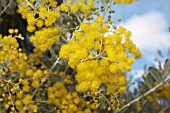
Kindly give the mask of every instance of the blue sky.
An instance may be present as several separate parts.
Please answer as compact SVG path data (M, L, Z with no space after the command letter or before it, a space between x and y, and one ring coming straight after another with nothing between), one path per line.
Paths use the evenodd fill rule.
M142 15L146 13L155 11L156 12L161 12L165 14L166 18L170 20L170 14L169 9L170 11L170 0L139 0L139 2L134 2L133 4L127 5L117 5L113 6L113 9L118 13L115 13L115 17L120 17L124 20L125 20L133 16L134 15ZM169 20L169 25L170 23L170 22Z
M166 58L169 58L166 55L168 48L170 48L170 32L168 32L168 27L170 27L170 0L141 0L138 2L134 2L133 4L127 5L115 5L111 8L115 10L115 14L113 14L113 20L117 20L117 18L121 18L123 20L119 23L116 24L120 25L124 25L128 30L132 31L132 39L137 46L141 51L143 55L142 59L136 61L134 65L132 67L132 71L129 73L133 73L132 74L135 79L140 78L143 73L143 68L146 63L149 66L154 65L152 64L157 65L157 63L153 60L158 57L157 51L158 49L162 51L165 57L161 59L160 57L162 64Z

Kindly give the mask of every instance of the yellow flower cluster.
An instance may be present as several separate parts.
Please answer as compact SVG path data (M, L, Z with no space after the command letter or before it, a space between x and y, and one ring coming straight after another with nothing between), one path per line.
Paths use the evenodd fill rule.
M62 3L60 7L60 10L66 12L68 12L68 8L67 4L63 3Z
M22 18L26 19L28 23L27 30L31 32L35 31L37 26L39 28L40 28L44 26L51 26L60 16L60 12L61 11L57 10L57 2L54 0L42 0L42 3L37 6L37 2L39 1L33 0L17 0L19 6L18 13L21 13L22 17Z
M37 112L38 108L36 104L35 103L31 103L32 99L32 95L31 94L27 94L25 95L24 93L25 91L20 89L19 84L21 83L14 83L14 82L10 80L6 81L1 79L1 85L0 87L2 87L0 90L1 91L2 91L2 88L6 89L2 92L1 92L0 93L2 96L1 95L0 101L4 106L3 105L3 110L6 110L11 109L11 113L14 113L18 111L20 113L26 113L27 109L28 110L31 112ZM26 81L23 81L25 85L28 84L29 84L29 82L25 80ZM5 93L5 91L8 91L8 93ZM2 113L6 113L5 111Z
M94 7L95 9L94 2L93 0L89 0L86 5L84 2L80 1L75 4L71 5L70 8L70 12L75 14L79 12L77 11L80 11L84 14L89 14Z
M44 28L41 30L35 32L35 35L34 35L30 37L30 41L34 44L36 48L41 50L42 51L46 51L46 50L51 48L53 43L59 41L60 27L56 26L55 27L49 28Z
M79 97L77 92L68 92L66 88L65 87L62 82L56 82L54 85L54 86L48 88L48 103L51 104L55 105L59 107L58 110L59 113L76 113L74 112L79 113L92 113L91 109L94 109L90 106L87 106L86 103L86 101L82 98Z
M146 103L152 103L153 110L154 109L158 111L161 111L162 110L162 106L161 107L159 101L161 100L165 100L163 101L167 102L170 96L170 85L168 84L163 84L165 85L161 85L163 86L157 89L156 90L156 91L151 94L147 96L143 100L139 101L138 102L136 105L137 111L139 112L143 110L142 107L143 105L141 104L144 100L148 102ZM158 83L159 82L154 82L154 85L157 85ZM162 105L164 106L165 106L167 105ZM163 113L165 112L160 112Z
M18 6L19 7L18 11L28 23L27 30L31 32L35 32L35 34L30 37L30 41L36 46L32 54L27 55L20 49L16 38L23 40L23 37L19 34L17 29L10 29L9 32L10 35L2 37L0 34L0 75L0 101L3 105L2 109L6 112L10 108L12 113L25 113L28 111L32 113L41 111L40 110L39 106L44 105L52 107L51 110L58 111L57 113L91 113L97 111L96 109L101 108L109 110L107 111L113 110L118 111L125 101L125 100L119 98L119 94L125 94L127 87L127 81L125 75L126 72L131 70L131 66L134 62L134 60L141 57L141 54L139 50L130 38L131 32L120 26L120 27L111 34L108 33L111 25L104 22L104 17L95 12L97 9L94 5L94 0L89 0L86 2L79 1L74 4L68 4L69 0L64 2L58 6L57 1L55 0L17 0ZM79 22L80 26L76 24L76 28L80 29L69 33L74 33L72 40L71 38L67 44L62 45L59 54L60 57L54 62L50 63L50 65L57 64L56 68L48 69L44 66L40 65L40 58L48 48L49 50L55 42L59 41L60 37L67 37L67 30L63 29L56 25L56 20L60 18L60 14L64 17L62 14L68 14L72 20L74 16ZM97 15L95 22L85 23L87 22L81 23L83 19L87 18L92 14ZM115 0L116 3L120 3L127 4L132 2L132 0ZM62 59L68 59L68 65L62 64ZM76 75L75 73L69 66L76 69ZM56 55L56 50L52 56L52 57ZM50 61L51 61L56 60L51 57ZM70 84L71 89L67 89ZM55 70L60 72L52 72ZM56 73L61 76L58 77Z
M120 90L117 92L124 93L125 93L126 87L126 79L124 75L124 71L130 71L131 69L131 65L133 64L134 60L135 59L131 56L134 54L135 58L140 58L141 54L138 48L137 49L135 45L130 39L131 33L124 28L123 27L119 27L115 33L111 35L106 35L107 32L109 28L109 25L105 24L101 24L102 19L98 19L98 24L97 22L87 23L82 23L81 26L81 30L76 31L75 34L75 38L71 39L69 44L66 44L61 47L60 53L60 57L63 58L68 59L68 65L73 68L77 67L76 81L77 80L78 81L78 85L76 87L77 91L83 92L84 91L90 91L94 92L98 90L99 86L103 83L107 85L108 91L110 93L115 91Z
M4 95L0 98L0 102L3 103L4 107L3 109L7 110L9 107L12 111L10 112L12 113L16 112L16 108L20 113L26 113L26 110L29 110L31 112L37 112L38 108L36 104L34 103L30 103L32 100L32 96L28 94L29 95L24 94L30 92L31 87L32 88L36 88L39 86L40 82L45 82L46 80L44 76L48 73L45 69L36 69L35 65L40 62L35 61L39 58L39 55L42 55L42 52L38 53L38 51L34 50L34 53L29 56L22 52L22 49L19 48L19 45L17 41L17 38L23 40L23 38L20 33L19 35L17 29L9 29L9 31L10 35L2 37L2 35L0 35L0 63L1 67L0 74L4 76L0 76L0 95ZM9 65L5 66L4 66L7 62L8 64ZM19 86L22 84L22 87ZM6 78L10 77L10 79ZM7 93L4 92L9 92Z
M71 76L72 75L66 75L65 72L59 72L59 74L63 79L63 84L73 84L73 82Z
M117 4L121 3L124 4L130 4L135 1L138 1L136 0L115 0L113 1Z
M33 53L29 55L29 58L27 62L30 64L39 65L40 63L40 58L44 53L44 51L42 51L39 49L35 48L33 51Z
M168 84L167 84L163 85L163 87L161 89L160 97L166 100L167 99L169 98L170 94L170 85Z
M17 29L13 30L15 29L9 29L9 31L10 35L2 37L1 35L0 38L0 48L1 46L0 54L1 58L0 56L0 63L1 65L5 63L10 62L8 67L10 72L24 72L27 67L27 63L26 62L27 58L26 54L21 52L22 50L23 49L18 49L19 45L17 41L17 37L18 38L23 40L23 36L22 38L21 34L18 34L18 30ZM5 76L5 71L4 73L1 69L0 71L1 71L0 73L3 73Z
M26 113L27 109L28 110L31 112L36 113L38 111L38 107L35 103L31 103L32 99L32 95L30 94L26 94L24 97L22 93L18 93L17 99L14 104L15 104L16 108L19 112L20 113Z

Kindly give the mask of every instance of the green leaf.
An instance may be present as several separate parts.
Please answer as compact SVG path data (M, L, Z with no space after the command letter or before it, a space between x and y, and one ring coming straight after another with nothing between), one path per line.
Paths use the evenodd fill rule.
M0 3L0 13L2 10L2 5Z
M63 21L63 25L64 23L67 27L67 29L70 28L75 28L75 22L74 24L73 20L69 19L64 19ZM67 23L70 23L68 26Z
M6 68L8 68L10 64L10 61L8 59L5 63L1 64L1 67Z
M64 43L60 42L58 43L54 43L52 46L53 51L57 54L60 50L60 46Z
M3 105L4 104L0 103L0 108L3 107ZM1 113L1 109L0 109L0 113Z
M52 57L53 60L56 60L57 56L54 50L52 49L50 49L50 53Z
M71 84L65 84L66 89L70 91L71 92L75 91L75 85Z
M40 8L38 7L42 4L42 0L37 0L35 4L35 7L38 8Z
M61 27L61 29L67 29L67 25L63 24L59 27Z
M150 72L152 76L155 80L160 82L162 80L162 76L158 69L157 69L153 67L149 67L149 72Z
M142 92L145 93L147 90L147 88L144 82L139 81L139 83L138 84Z
M44 108L44 106L39 106L39 111L43 113L48 113L49 111L48 106L47 108L47 104Z
M104 5L104 7L110 2L111 5L114 1L115 0L100 0L100 1L103 7Z
M106 1L108 0L100 0L100 2L101 2L103 6L105 6L107 2Z
M88 0L77 0L81 2L86 2Z
M129 102L133 100L133 96L131 92L128 92L128 93L126 97L126 101ZM136 90L136 89L135 88L135 90Z
M59 61L59 64L62 65L67 65L67 61L62 59L62 60Z
M0 19L0 25L3 21L3 18L1 16Z
M47 57L44 56L40 58L41 65L42 63L46 68L50 69L51 68L53 64L51 60Z
M15 10L11 8L7 8L5 11L5 13L9 15L13 15L15 12Z
M94 56L98 55L97 54L97 51L95 49L91 49L90 51L89 49L89 53L93 55Z
M164 74L166 75L170 74L170 60L168 59L166 59L164 66Z
M79 0L72 0L72 4L76 4L78 1Z
M16 2L14 1L13 0L9 7L5 10L5 13L9 14L7 15L12 15L16 13L15 10L15 9L17 6Z
M152 88L154 84L154 80L151 74L149 73L148 73L146 78L146 82L147 86L151 89Z
M64 78L61 76L57 74L56 74L54 75L53 75L48 78L52 83L59 82L63 81Z
M8 0L0 0L1 5L4 7L6 7L6 6L8 2Z

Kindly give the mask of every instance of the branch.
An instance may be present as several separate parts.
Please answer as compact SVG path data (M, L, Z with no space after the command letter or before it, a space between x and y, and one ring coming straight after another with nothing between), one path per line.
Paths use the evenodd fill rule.
M48 103L48 101L44 100L40 100L42 101L32 101L28 104L35 103Z
M6 7L4 8L0 14L0 16L6 11L13 1L14 0L10 0Z
M166 107L162 109L159 113L165 112L170 106L166 106Z
M30 6L35 12L36 10L36 9L28 0L24 0L26 1L28 6Z
M124 110L124 109L129 107L130 106L144 97L148 96L150 94L155 91L162 86L162 85L170 80L170 76L167 77L167 78L154 87L148 91L144 94L138 97L127 104L123 106L120 110L120 111Z
M103 16L104 17L105 16L107 11L110 6L111 2L111 0L109 0L106 8L105 9Z
M45 77L47 80L49 76L52 71L59 62L60 58L59 56L49 71ZM45 82L41 82L39 86L37 87L33 93L32 97L33 99L38 90L43 84Z

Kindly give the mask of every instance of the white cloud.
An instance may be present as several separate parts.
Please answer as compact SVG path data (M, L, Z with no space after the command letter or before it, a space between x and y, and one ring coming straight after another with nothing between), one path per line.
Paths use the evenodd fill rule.
M130 85L130 90L132 90L133 91L136 87L137 89L138 85L137 81L140 80L138 81L143 81L143 79L141 79L144 74L144 70L140 69L136 69L136 70L131 71L128 75L132 76L132 80L131 77L128 78L127 76L127 80L130 80L131 79L131 83L128 85ZM135 84L134 85L130 84L133 82L135 82Z
M128 30L132 31L132 39L137 46L138 47L142 50L143 53L148 54L155 52L159 49L163 50L167 50L167 49L170 45L170 34L168 31L168 23L163 13L157 12L152 12L142 15L135 15L131 18L123 23L121 25L125 26Z
M131 75L132 75L133 79L133 80L141 78L144 74L144 70L142 69L135 69L137 70L133 70L128 74Z
M133 16L129 19L121 24L123 26L129 30L132 31L132 39L133 41L141 51L143 55L146 59L143 61L149 64L151 63L157 66L158 64L153 60L157 57L157 51L158 49L162 51L165 54L170 46L170 34L168 31L168 26L169 28L168 22L164 14L159 12L150 12L142 15L135 15ZM130 74L132 74L135 80L136 79L141 78L141 77L144 73L143 69L135 68L135 70L131 71ZM164 63L164 59L161 59L161 62Z

